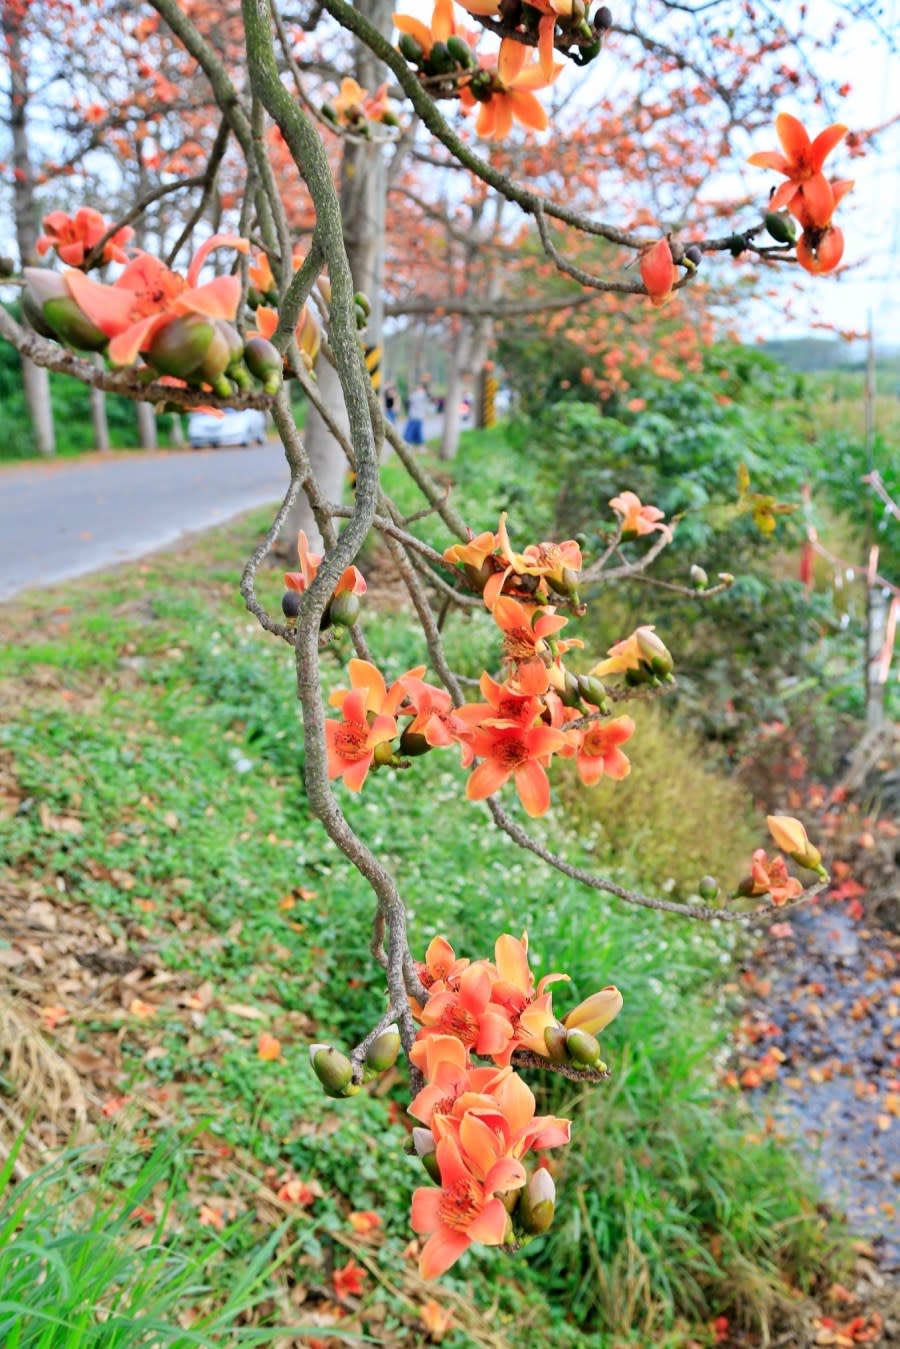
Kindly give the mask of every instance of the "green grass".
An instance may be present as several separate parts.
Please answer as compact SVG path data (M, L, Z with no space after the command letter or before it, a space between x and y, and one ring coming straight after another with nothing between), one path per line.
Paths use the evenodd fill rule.
M118 1089L132 1095L125 1117L141 1133L153 1125L143 1103L161 1089L175 1089L166 1127L183 1144L201 1125L229 1160L197 1162L189 1182L174 1184L168 1198L179 1233L196 1234L200 1200L230 1205L245 1220L228 1232L228 1260L210 1268L211 1301L225 1308L235 1259L250 1268L273 1223L253 1212L266 1167L319 1181L322 1197L288 1222L296 1254L275 1278L285 1298L301 1282L311 1307L328 1307L330 1269L348 1257L347 1209L377 1208L386 1223L375 1253L383 1284L369 1274L360 1310L343 1325L401 1346L422 1342L417 1310L423 1296L407 1258L409 1196L422 1175L404 1151L403 1086L336 1104L323 1098L307 1067L305 1045L313 1037L352 1045L382 1012L385 995L368 953L371 893L307 815L302 786L302 740L289 650L259 632L234 595L240 564L264 525L259 513L176 554L54 590L54 604L72 611L47 615L44 596L0 619L6 644L0 705L16 712L0 729L0 753L11 760L23 799L17 814L0 822L0 848L9 868L65 905L83 904L131 946L150 945L171 977L152 1020L74 1005L78 1039L114 1030L120 1041ZM542 1093L541 1108L573 1104L574 1141L562 1161L557 1225L516 1261L487 1251L465 1257L436 1292L453 1303L458 1324L445 1345L553 1346L643 1344L686 1344L685 1317L702 1321L721 1312L761 1326L800 1284L832 1275L840 1263L795 1160L772 1141L753 1141L754 1120L716 1088L717 1066L728 1039L728 1018L717 989L730 968L732 936L608 903L509 847L480 808L465 802L454 755L437 756L405 773L375 775L359 798L341 797L349 819L395 870L409 906L415 950L442 930L463 953L488 956L498 932L529 930L538 971L568 970L573 1001L614 980L625 992L625 1012L604 1037L614 1079L573 1103L557 1085ZM537 828L554 845L620 880L652 887L669 879L665 854L628 848L559 805ZM469 436L455 468L462 504L480 503L475 528L495 523L511 473L500 430L484 441ZM367 606L368 637L388 676L425 657L421 640L402 614L381 610ZM473 623L449 626L450 651L463 668L478 669L483 653ZM260 1062L255 1037L264 1028L283 1040L284 1063ZM198 1021L182 997L206 983L210 998ZM279 573L266 573L259 586L274 608L281 590ZM516 508L538 514L526 469ZM346 650L326 655L329 679L340 681ZM78 818L80 832L53 829L55 817Z

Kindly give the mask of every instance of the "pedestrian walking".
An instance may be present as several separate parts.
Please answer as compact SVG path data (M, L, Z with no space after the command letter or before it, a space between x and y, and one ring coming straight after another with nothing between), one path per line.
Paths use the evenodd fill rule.
M431 409L432 405L427 386L428 378L423 376L410 395L408 402L408 418L404 431L404 438L407 443L414 446L422 446L425 442L425 420Z

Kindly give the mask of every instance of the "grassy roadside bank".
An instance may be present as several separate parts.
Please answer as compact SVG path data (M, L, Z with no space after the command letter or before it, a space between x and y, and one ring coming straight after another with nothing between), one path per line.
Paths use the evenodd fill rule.
M576 1139L559 1177L561 1196L554 1232L516 1262L489 1254L465 1261L435 1290L420 1285L408 1254L407 1200L420 1172L403 1153L403 1084L332 1107L309 1078L304 1045L313 1036L351 1042L380 1014L383 999L367 953L371 907L366 889L305 816L301 747L289 651L262 636L236 599L236 575L263 522L259 513L173 552L0 610L0 815L5 863L0 879L13 920L2 936L12 990L44 1033L79 1070L97 1128L122 1134L128 1175L149 1141L168 1140L190 1159L143 1202L174 1247L219 1232L224 1256L205 1299L223 1298L234 1268L286 1221L279 1245L293 1253L273 1275L266 1302L244 1318L363 1331L384 1345L426 1344L423 1308L432 1295L455 1314L446 1345L537 1346L712 1343L711 1319L724 1315L737 1332L771 1324L836 1267L832 1234L791 1156L769 1140L753 1141L754 1122L716 1086L716 1065L729 1027L717 990L731 964L723 935L605 906L507 847L462 795L460 773L448 757L427 774L380 775L347 810L399 874L420 948L438 929L473 956L489 952L497 931L528 929L542 970L569 969L574 1000L611 979L623 987L627 1010L607 1035L613 1082L582 1099L553 1087L545 1106L576 1115ZM621 821L614 832L556 815L545 823L555 840L623 878L659 885L668 875L646 845L630 847ZM370 640L394 675L421 654L413 630L378 587L379 560L370 556L376 578L367 620ZM490 508L511 468L495 435L489 469L465 453L456 469L461 488ZM333 1275L350 1257L364 1270L360 1294L337 1300ZM459 664L478 659L474 634L462 626L450 641ZM376 1210L383 1224L367 1237L354 1232L348 1214ZM264 1031L280 1039L280 1058L261 1059L257 1042ZM25 938L40 923L41 970ZM262 583L274 605L282 586L275 572Z

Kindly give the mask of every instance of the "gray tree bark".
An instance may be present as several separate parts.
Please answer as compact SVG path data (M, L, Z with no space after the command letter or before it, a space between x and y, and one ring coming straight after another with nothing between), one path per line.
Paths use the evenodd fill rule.
M110 442L105 393L102 389L91 387L90 392L90 403L95 451L108 452L110 448ZM102 356L98 353L94 353L91 358L93 364L102 369L104 364Z
M342 162L340 199L345 242L355 286L369 297L372 309L365 335L366 345L381 345L383 304L381 266L384 253L384 227L386 180L383 147L375 142L346 140ZM315 408L310 407L303 438L320 490L329 501L340 502L348 461ZM299 529L304 529L314 551L321 549L322 540L305 495L301 493L280 534L279 549L292 554ZM348 420L336 375L325 359L320 357L315 371L321 396L339 425L346 428ZM355 43L355 76L362 87L373 93L384 78L384 68L367 46ZM387 37L392 29L393 0L360 0L358 8Z
M29 98L27 60L22 28L23 19L14 6L3 4L2 8L2 30L7 51L10 76L9 123L15 176L14 211L17 242L22 266L37 263L38 214L34 191L34 174L29 151L27 112ZM56 447L48 371L22 357L23 387L36 447L41 454L53 455Z
M138 439L141 449L154 450L157 446L157 429L155 413L152 405L145 402L137 402L135 406L137 415Z

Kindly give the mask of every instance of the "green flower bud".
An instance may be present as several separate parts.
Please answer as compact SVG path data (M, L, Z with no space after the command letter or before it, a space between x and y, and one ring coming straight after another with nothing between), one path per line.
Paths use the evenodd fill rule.
M398 44L398 49L403 57L409 62L416 66L420 66L423 60L424 52L421 46L412 35L404 33L400 37Z
M198 315L184 315L171 320L156 332L147 351L147 360L159 373L183 379L193 375L199 369L218 334L215 322ZM220 348L223 339L219 337Z
M266 393L277 393L281 386L283 375L283 364L282 357L272 343L259 335L246 341L243 350L244 360L250 373L263 384Z
M401 1047L401 1039L398 1027L395 1023L382 1032L372 1043L366 1053L365 1059L366 1065L376 1073L382 1073L393 1067L398 1057Z
M663 642L655 633L646 628L640 628L637 633L637 646L642 658L647 664L653 674L662 677L672 673L674 666L673 658Z
M772 238L781 244L790 245L796 242L797 235L792 219L786 212L779 212L767 211L764 216L764 220L767 231Z
M697 590L702 590L706 588L709 580L707 572L697 564L693 564L690 569L689 574L691 580L694 586Z
M555 1210L556 1191L554 1181L548 1170L542 1167L535 1171L522 1191L517 1214L517 1224L527 1235L540 1235L548 1231L553 1221Z
M567 1031L565 1037L568 1054L572 1061L579 1066L592 1067L599 1063L601 1056L601 1047L595 1036L578 1028L574 1028Z
M329 1097L340 1098L356 1093L359 1089L353 1082L353 1071L350 1059L346 1056L327 1044L318 1043L309 1046L310 1061L314 1071Z
M544 1028L544 1039L551 1061L562 1063L569 1061L569 1055L567 1047L567 1032L561 1024L557 1023Z
M447 49L458 65L465 69L474 69L476 65L476 59L470 46L461 38L454 34L447 39Z
M717 898L719 891L719 884L716 878L710 875L704 875L699 882L698 890L701 898L710 903Z
M332 624L345 627L351 627L357 620L361 611L361 603L359 597L351 591L343 591L339 594L334 596L330 602L330 619Z
M408 758L418 757L430 751L432 747L428 742L424 735L419 732L411 732L408 725L402 732L400 740L400 753Z

